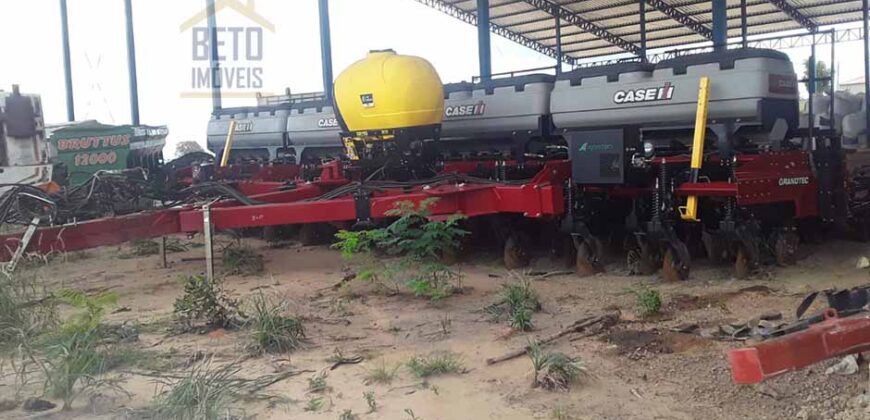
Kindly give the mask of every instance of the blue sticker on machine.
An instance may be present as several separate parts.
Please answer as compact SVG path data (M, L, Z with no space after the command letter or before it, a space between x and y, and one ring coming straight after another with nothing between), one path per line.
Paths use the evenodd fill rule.
M373 107L374 105L374 101L373 94L369 93L365 94L360 95L361 102L364 107Z

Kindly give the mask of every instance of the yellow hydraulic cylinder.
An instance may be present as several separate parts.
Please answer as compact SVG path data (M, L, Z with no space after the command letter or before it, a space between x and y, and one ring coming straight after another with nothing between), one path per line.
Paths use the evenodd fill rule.
M227 136L221 159L220 167L225 167L228 165L231 149L234 141L234 137L236 125L236 120L229 121L230 122Z
M700 80L699 92L692 151L690 166L691 172L691 178L690 182L698 182L699 172L703 164L704 148L706 132L708 109L709 88L710 82L708 77L702 77ZM698 201L698 196L688 196L686 206L679 208L682 220L693 221L698 221L697 215Z

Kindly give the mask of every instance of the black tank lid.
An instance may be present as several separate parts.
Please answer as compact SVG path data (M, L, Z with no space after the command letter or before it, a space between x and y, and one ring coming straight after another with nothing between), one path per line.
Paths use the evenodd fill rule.
M756 58L766 58L784 61L790 61L788 55L779 51L768 49L740 48L742 49L736 49L689 55L677 57L659 62L656 66L656 69L661 69L672 68L675 74L685 74L689 66L701 65L715 63L719 63L720 69L725 70L733 69L737 60Z
M654 64L635 61L633 62L626 62L576 69L572 71L563 73L556 78L559 80L571 80L572 85L580 84L583 79L607 76L608 83L618 81L620 74L638 72L652 72L655 67Z

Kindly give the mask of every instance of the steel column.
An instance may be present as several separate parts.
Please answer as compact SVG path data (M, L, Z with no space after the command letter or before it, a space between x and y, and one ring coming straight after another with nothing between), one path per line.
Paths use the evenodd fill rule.
M640 56L642 61L645 62L647 61L647 45L646 22L646 4L645 0L639 0L639 4L640 40Z
M870 145L870 21L870 5L868 0L862 0L863 18L863 41L864 51L865 105L865 142L864 146Z
M221 98L221 74L218 50L218 46L216 22L216 17L215 0L206 0L207 6L207 24L209 36L210 56L210 79L212 86L212 92L213 112L219 111L222 107Z
M131 117L132 125L136 126L140 125L138 89L134 32L132 6L132 0L125 0L126 30L127 51L129 79L130 97Z
M61 21L62 43L66 93L67 119L71 122L75 120L74 104L74 100L72 80L69 34L67 7L67 0L60 0Z
M747 17L746 0L741 0L740 6L741 16L740 20L741 24L741 30L742 48L748 48L748 32Z
M331 34L329 14L329 0L318 0L321 50L323 89L327 100L331 100L333 96L333 69L331 45Z
M479 56L480 76L481 80L489 80L492 74L491 61L490 24L489 0L477 0L477 16L478 20L477 24L478 32L478 48Z
M556 68L556 74L558 75L562 73L562 58L563 60L561 33L561 19L558 13L553 13L555 21L556 45L556 59L557 63Z
M814 136L815 123L814 106L813 101L816 88L816 37L813 33L813 42L811 46L811 53L809 58L807 74L808 82L807 86L809 99L808 100L808 134L811 147L811 150L815 150L816 146Z
M712 39L715 49L719 50L723 50L727 48L728 29L727 24L727 4L726 0L712 0L712 20L713 22Z

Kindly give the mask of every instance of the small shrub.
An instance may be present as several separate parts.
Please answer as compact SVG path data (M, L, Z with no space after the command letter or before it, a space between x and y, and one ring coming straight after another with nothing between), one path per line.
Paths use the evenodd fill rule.
M311 397L307 402L304 410L308 412L318 412L323 408L325 401L324 397L319 396L317 397Z
M54 333L49 335L40 347L44 346L44 361L40 363L46 374L45 385L51 396L63 399L63 410L70 409L74 401L79 395L102 389L110 389L122 393L126 393L112 381L102 378L107 369L107 351L100 346L102 337L100 333L102 320L106 307L117 303L117 296L113 293L104 293L94 296L89 296L79 291L64 288L55 293L57 300L78 310Z
M455 353L447 352L436 352L426 356L415 356L406 364L414 375L420 378L425 378L444 374L457 373L462 371L463 367L459 358Z
M252 316L253 337L255 350L262 353L282 353L295 350L301 346L305 338L305 333L302 323L299 319L283 315L285 309L284 305L274 303L261 293L253 299Z
M367 391L363 393L363 397L366 402L366 403L369 408L369 413L372 413L376 411L378 406L376 401L374 392L372 391Z
M660 292L654 289L651 289L646 286L639 286L639 287L627 289L629 290L627 291L635 296L638 315L644 317L653 315L660 312L662 305L662 300Z
M532 313L539 311L542 307L538 296L527 279L522 279L518 282L503 285L496 302L484 308L485 312L489 313L494 319L498 320L506 318L513 329L520 331L528 331L533 328L532 319Z
M314 393L322 393L328 390L329 387L326 381L326 372L322 372L315 375L308 379L308 388L309 392Z
M534 373L533 386L537 387L539 386L547 390L553 391L557 390L566 391L575 383L584 376L589 376L588 370L578 359L570 357L560 352L548 353L544 353L540 347L536 342L530 342L528 354L533 365Z
M385 228L360 231L341 231L336 234L338 241L333 247L341 250L343 256L360 266L357 275L357 279L374 282L383 285L391 283L398 285L404 284L417 296L426 297L432 300L439 300L451 295L457 289L452 283L461 277L441 261L442 255L454 253L459 245L459 239L469 233L457 226L464 216L455 215L444 221L430 221L428 207L436 201L432 199L421 201L418 207L411 202L400 202L386 214L399 218ZM394 258L387 259L374 257L375 250Z
M345 409L341 414L340 413L339 420L359 420L359 416L353 413L353 411L349 409Z
M222 328L230 326L235 320L236 316L240 314L238 308L238 302L234 299L230 298L224 289L220 280L209 281L205 276L190 276L184 279L184 293L182 297L176 299L174 306L174 317L187 329L192 328L195 322L202 321L210 328Z
M400 366L395 366L391 368L387 367L384 361L381 365L369 371L368 372L365 377L365 382L368 384L372 383L383 384L390 384L397 376L398 370Z
M227 270L227 275L237 275L248 276L263 273L265 266L263 256L255 251L252 247L237 242L233 242L223 250L223 265Z

